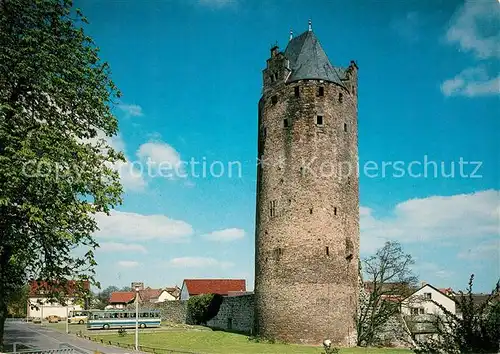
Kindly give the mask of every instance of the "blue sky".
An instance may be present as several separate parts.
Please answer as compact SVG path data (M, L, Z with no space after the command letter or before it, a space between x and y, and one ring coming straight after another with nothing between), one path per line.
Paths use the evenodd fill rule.
M308 1L203 0L165 1L113 1L81 0L76 2L90 21L86 29L101 49L101 58L110 63L114 80L124 95L115 110L120 122L120 134L109 143L125 152L129 163L119 166L125 188L124 203L109 217L99 219L101 230L96 236L102 247L97 253L98 279L104 285L126 285L139 280L153 287L180 285L183 278L210 277L239 277L247 279L247 287L253 289L257 114L257 104L261 94L263 69L273 43L285 48L291 27L296 35L306 30L308 19L333 65L346 66L353 58L359 65L359 128L361 241L362 255L368 255L387 240L399 240L416 260L415 270L422 280L439 287L465 288L470 273L476 273L477 291L488 291L500 275L499 245L500 227L500 149L499 90L500 6L498 1ZM222 178L196 176L188 170L187 177L154 177L133 172L147 160L181 166L179 161L221 162L226 170ZM424 161L434 161L438 167L436 178L431 162L427 176L422 175ZM397 161L406 168L404 177L395 174L391 166ZM229 162L241 162L241 168L228 177ZM455 177L441 177L442 162L447 174L455 163ZM376 177L374 170L364 171L366 164L377 165ZM460 176L459 161L467 162ZM382 175L381 163L388 165Z

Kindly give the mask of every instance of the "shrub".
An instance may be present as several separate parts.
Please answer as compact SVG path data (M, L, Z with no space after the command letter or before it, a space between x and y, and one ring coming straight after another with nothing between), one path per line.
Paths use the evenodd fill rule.
M204 294L196 296L190 297L187 303L187 313L190 320L196 325L206 325L208 321L216 316L219 311L221 305L223 301L223 297L218 294Z

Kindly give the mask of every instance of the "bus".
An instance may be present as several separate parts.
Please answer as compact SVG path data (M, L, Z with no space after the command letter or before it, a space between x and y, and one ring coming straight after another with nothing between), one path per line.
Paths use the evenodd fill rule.
M83 324L87 322L88 320L89 311L82 310L80 311L70 311L69 314L68 319L68 323L73 324Z
M118 310L90 310L87 323L87 329L97 329L130 328L135 328L136 325L135 310L116 309ZM159 310L154 310L144 309L139 311L138 326L141 328L147 328L160 327L161 323L161 315Z

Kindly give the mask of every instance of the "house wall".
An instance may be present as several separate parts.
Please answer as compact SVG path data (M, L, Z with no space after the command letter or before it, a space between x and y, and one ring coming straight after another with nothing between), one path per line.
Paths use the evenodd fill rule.
M224 297L221 306L217 315L206 324L210 327L230 331L244 332L242 333L252 334L254 322L254 295L252 294L245 295Z
M173 296L169 293L167 291L163 291L159 297L157 302L171 301L176 300L174 296Z
M28 298L31 305L28 309L28 317L33 318L45 318L52 315L55 315L60 317L66 319L67 315L67 311L76 311L83 310L82 306L73 303L73 299L68 301L68 309L64 306L57 302L51 303L45 298Z
M411 315L411 308L424 308L424 314L433 314L442 315L443 311L432 301L433 300L440 304L455 315L456 309L455 302L447 296L427 285L417 291L408 298L403 301L402 306L402 313L405 315ZM431 300L427 300L424 295L426 293L431 293Z

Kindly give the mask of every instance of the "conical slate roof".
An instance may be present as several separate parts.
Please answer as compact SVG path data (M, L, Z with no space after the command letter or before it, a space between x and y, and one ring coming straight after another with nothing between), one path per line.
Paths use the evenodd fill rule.
M337 70L331 64L319 41L311 29L290 40L284 53L285 57L290 61L290 68L292 71L287 81L290 82L307 79L316 79L328 81L343 85Z

